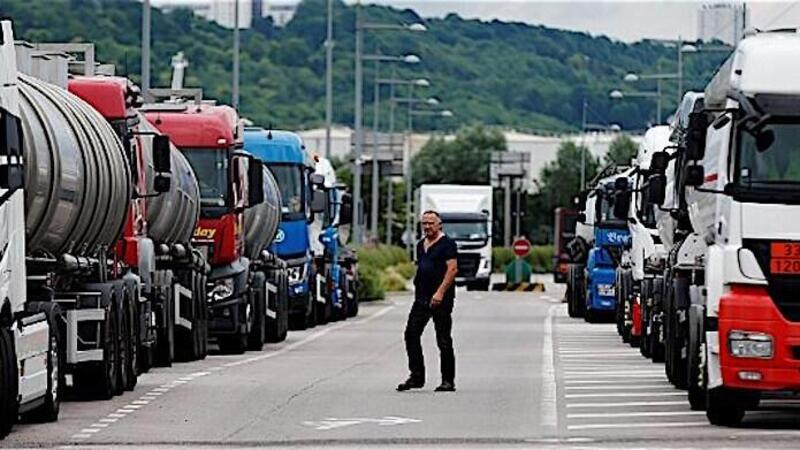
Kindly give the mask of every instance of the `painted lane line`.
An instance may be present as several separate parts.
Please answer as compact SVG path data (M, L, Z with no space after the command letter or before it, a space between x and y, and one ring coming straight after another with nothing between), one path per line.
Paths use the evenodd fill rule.
M648 374L664 376L664 370L621 370L619 371L588 371L568 372L564 372L564 375L567 377L578 375L582 376L586 376L597 377L609 375L650 375Z
M656 373L650 374L644 373L646 374L629 374L607 375L572 375L563 377L564 380L575 380L599 378L606 379L622 379L624 380L634 378L640 378L663 379L665 374L661 373Z
M566 380L566 385L587 385L608 384L612 384L620 387L620 380ZM652 383L658 380L646 379L633 379L629 380L626 380L625 386L636 385L639 383Z
M619 390L623 391L645 389L667 389L670 391L674 391L675 388L673 386L664 384L666 385L629 385L621 386L617 385L613 386L566 386L564 390L593 390L591 391L600 390Z
M116 418L103 418L99 420L99 422L106 423L114 423L118 421L120 419Z
M651 402L630 402L608 403L579 403L567 404L567 408L604 408L627 407L654 406L685 406L689 403L685 401L655 401Z
M542 369L542 384L541 388L542 396L540 407L541 424L546 427L552 427L553 432L558 429L557 416L557 398L556 375L553 350L552 329L553 318L558 306L554 305L548 309L548 313L544 321L544 326L541 357L542 361L541 365Z
M80 433L79 434L75 434L70 438L75 439L84 439L89 438L93 435L90 434Z
M661 417L684 416L694 416L701 415L705 416L705 411L662 411L660 412L635 412L613 413L587 413L567 414L567 419L609 418L623 418L646 417Z
M601 429L635 428L656 428L679 427L687 427L710 426L708 422L702 421L704 422L673 422L651 423L620 423L598 424L575 425L571 425L566 428L569 430L578 430Z
M109 426L111 424L107 423L102 423L98 422L91 425L91 427L96 428L105 428Z
M117 419L126 417L127 414L113 413L111 413L107 415L107 417Z
M85 428L81 430L81 433L96 433L102 430L99 430L101 429L92 428Z
M134 405L141 405L139 406L147 405L151 402L147 400L135 400L131 402Z
M139 399L142 400L153 401L157 399L159 397L152 395L147 394L149 395L144 395Z
M669 397L680 396L684 397L688 394L684 392L638 392L634 393L611 393L589 394L565 394L565 398L599 398L622 397Z
M131 409L126 406L127 407L119 409L118 408L117 413L131 413L135 412L135 409Z
M129 404L124 406L126 407L124 408L129 409L134 409L134 410L138 409L142 407L142 405L134 404Z

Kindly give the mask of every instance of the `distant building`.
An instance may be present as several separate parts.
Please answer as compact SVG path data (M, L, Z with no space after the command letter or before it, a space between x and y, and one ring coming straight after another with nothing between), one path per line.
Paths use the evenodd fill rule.
M270 0L197 0L190 2L175 3L169 0L153 0L154 5L166 11L178 8L184 8L192 10L196 15L217 23L222 26L230 29L234 28L236 1L239 5L239 29L246 29L251 28L254 17L271 17L274 24L279 27L283 27L294 17L299 1L295 0L276 1Z
M735 45L743 38L745 29L749 26L749 19L745 3L718 3L702 5L698 12L698 39L707 42L718 40L731 45Z

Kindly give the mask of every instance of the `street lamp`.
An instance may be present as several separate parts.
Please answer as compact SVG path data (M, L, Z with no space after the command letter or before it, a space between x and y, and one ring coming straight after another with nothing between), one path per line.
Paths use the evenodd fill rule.
M409 112L413 115L420 116L448 117L453 117L454 113L450 110L429 111L427 110L413 110Z
M363 19L361 2L359 0L355 6L356 13L355 30L355 108L354 117L355 139L355 164L353 173L354 177L353 201L356 206L353 210L353 239L356 244L362 243L362 230L359 222L361 201L361 181L362 171L359 162L362 156L364 139L363 131L363 36L366 30L402 30L414 32L422 32L428 29L422 24L417 23L409 24L391 24L365 23ZM414 55L407 55L405 60L419 62L419 58L407 58Z

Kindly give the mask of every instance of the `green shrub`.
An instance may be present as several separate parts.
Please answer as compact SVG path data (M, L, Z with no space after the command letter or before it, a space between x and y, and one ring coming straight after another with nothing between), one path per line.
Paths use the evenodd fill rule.
M364 246L357 249L359 264L363 264L378 269L383 269L401 263L410 262L404 248L396 246L377 245L379 246Z
M539 245L537 246L532 246L531 252L526 259L531 266L533 273L547 273L552 271L552 267L553 247L549 245ZM496 273L504 273L505 267L513 261L516 257L511 249L503 247L495 247L492 249L493 265L493 271Z
M409 262L404 262L393 266L400 275L409 280L413 278L416 272L416 267L413 263Z
M358 273L359 271L359 300L366 301L382 299L385 295L385 291L382 286L380 272L376 269L368 265L359 264Z
M380 272L380 283L382 288L386 291L401 291L405 290L407 279L402 276L395 268L397 266L392 266Z

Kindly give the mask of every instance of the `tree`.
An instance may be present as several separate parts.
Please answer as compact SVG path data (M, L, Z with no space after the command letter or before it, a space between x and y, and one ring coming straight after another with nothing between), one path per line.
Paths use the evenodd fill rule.
M636 144L627 134L621 134L613 140L610 145L604 160L606 164L629 165L631 161L631 159L635 157L638 149Z
M489 184L489 166L491 153L495 151L507 151L505 137L498 129L490 128L480 125L460 128L453 140L447 140L437 137L430 139L412 161L414 186L427 183L448 184Z
M545 204L549 212L559 206L566 206L571 204L571 199L584 186L580 186L581 172L581 159L583 154L585 169L585 183L589 181L599 171L600 164L597 158L593 156L585 146L579 145L571 141L566 141L558 148L556 160L549 163L543 168L540 177L540 192L544 197Z

